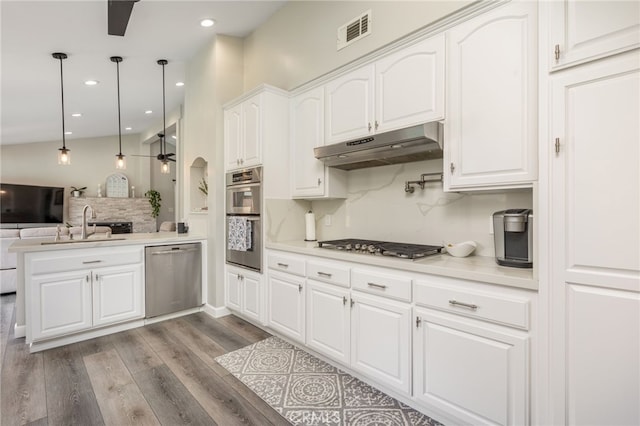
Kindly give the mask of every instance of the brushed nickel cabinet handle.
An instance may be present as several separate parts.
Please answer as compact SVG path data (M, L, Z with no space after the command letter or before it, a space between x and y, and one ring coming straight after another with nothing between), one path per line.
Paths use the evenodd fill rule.
M343 305L346 305L347 301L347 300L346 296L343 296Z
M478 306L474 304L465 303L463 302L459 302L455 300L449 300L449 304L453 306L460 307L462 307L470 309L474 311L477 310Z
M332 275L331 273L321 272L323 271L318 271L317 274L318 275L323 277L330 278L332 277Z
M300 284L298 284L298 287L300 294L302 291L303 286Z
M81 263L86 264L93 264L100 263L103 261L101 260L95 260L91 261L84 261Z
M287 264L278 262L277 265L280 267L284 268L288 268L290 266Z
M385 285L369 282L367 284L368 286L384 290L385 289L388 287Z
M559 44L556 44L555 46L554 53L555 59L556 61L560 59L560 48Z
M416 328L420 328L418 327L420 326L422 321L421 317L418 317L417 315L416 320Z

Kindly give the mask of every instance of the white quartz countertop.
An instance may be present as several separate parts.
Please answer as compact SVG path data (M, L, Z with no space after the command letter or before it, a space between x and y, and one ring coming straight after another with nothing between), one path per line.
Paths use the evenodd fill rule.
M390 268L406 271L444 276L532 290L538 290L538 282L534 278L532 269L506 267L498 265L493 257L479 256L471 256L464 258L457 258L447 254L435 255L415 261L390 257L350 253L339 250L317 248L317 242L295 241L273 242L266 243L266 248L325 258Z
M200 242L206 240L206 236L186 233L187 234L178 234L175 232L157 232L150 233L113 234L110 239L102 237L90 236L87 240L81 241L67 242L63 241L57 244L42 244L54 242L51 237L45 238L33 238L16 240L9 248L9 252L25 253L30 252L51 251L105 247L128 245L155 245Z

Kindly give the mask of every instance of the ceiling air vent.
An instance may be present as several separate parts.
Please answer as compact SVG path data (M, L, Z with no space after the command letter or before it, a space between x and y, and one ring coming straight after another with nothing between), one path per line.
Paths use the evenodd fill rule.
M352 19L347 23L339 28L337 32L337 51L360 39L370 34L371 32L371 10L368 11Z

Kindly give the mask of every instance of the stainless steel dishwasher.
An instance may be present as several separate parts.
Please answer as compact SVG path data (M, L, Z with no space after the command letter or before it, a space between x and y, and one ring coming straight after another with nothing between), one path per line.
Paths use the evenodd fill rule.
M145 308L146 318L154 317L200 306L202 305L202 260L200 243L153 246L145 247Z

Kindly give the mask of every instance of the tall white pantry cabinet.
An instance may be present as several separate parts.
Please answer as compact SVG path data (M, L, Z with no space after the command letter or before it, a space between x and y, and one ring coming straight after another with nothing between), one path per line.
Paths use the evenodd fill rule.
M548 231L541 228L541 239L550 249L541 272L541 293L548 296L548 395L547 418L541 421L550 424L640 424L640 50L640 2L589 2L570 1L544 4L548 25L547 42L540 56L548 58L548 70L541 71L541 81L546 82L546 92L541 91L541 99L548 96L545 129L540 140L541 170L545 169L548 181L541 182L540 211L548 217Z

